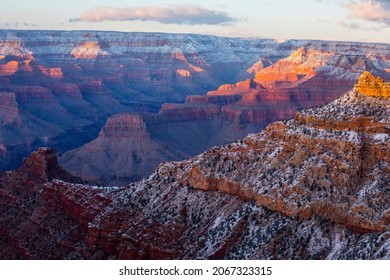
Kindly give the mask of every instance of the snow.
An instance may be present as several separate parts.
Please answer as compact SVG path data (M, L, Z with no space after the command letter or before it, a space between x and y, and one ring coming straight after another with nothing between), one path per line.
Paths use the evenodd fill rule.
M215 228L219 226L222 220L221 216L218 216L214 221L213 225L209 228L211 229Z
M21 31L1 30L0 35L0 54L11 54L15 52L40 56L61 55L65 53L71 53L73 49L85 42L95 42L103 46L102 53L113 55L121 55L143 53L151 53L172 54L180 51L186 54L198 54L195 60L206 61L210 63L223 61L232 63L233 62L252 64L265 57L287 57L298 48L303 47L308 50L321 50L325 53L337 50L338 55L369 55L377 60L380 55L387 55L390 51L390 46L385 44L357 43L322 41L288 40L230 38L205 35L185 34L147 33L140 33L134 32L130 33L118 32L88 31ZM382 60L375 62L390 68L390 64L382 59ZM6 42L13 42L19 46L17 50Z
M358 132L352 131L348 131L346 132L348 136L348 140L351 142L358 144L360 143L360 139L357 133Z
M342 234L342 230L338 227L335 227L333 234L331 249L326 259L328 260L337 259L337 255L342 252L342 249L346 246L345 243L346 242L343 242L341 238Z
M379 133L377 134L373 134L372 137L373 141L383 143L387 142L390 138L389 134Z
M327 120L347 121L353 118L360 118L365 117L372 118L374 122L386 123L390 123L390 99L386 99L361 95L357 90L351 90L336 100L323 106L306 109L299 112L300 115L305 116L313 116Z

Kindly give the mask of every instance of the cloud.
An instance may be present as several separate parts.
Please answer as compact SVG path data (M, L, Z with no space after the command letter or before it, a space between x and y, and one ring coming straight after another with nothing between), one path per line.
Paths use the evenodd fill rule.
M89 22L112 21L133 21L137 20L144 21L153 21L165 24L176 24L199 25L214 25L229 24L239 21L239 19L233 17L224 11L212 10L196 5L172 5L165 7L154 6L140 7L126 7L122 8L114 7L97 7L85 12L78 18L69 19L69 22L77 22L84 21Z
M379 23L386 27L390 27L390 0L361 0L349 2L344 4L350 11L349 17L353 19L361 20L369 22Z

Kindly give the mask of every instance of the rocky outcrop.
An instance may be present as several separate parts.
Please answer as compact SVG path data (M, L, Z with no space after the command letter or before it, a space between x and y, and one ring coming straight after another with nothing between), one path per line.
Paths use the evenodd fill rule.
M9 61L9 62L3 65L0 65L0 76L9 76L15 74L19 69L19 63L16 61Z
M109 117L105 125L101 130L98 138L77 149L65 153L60 160L62 166L74 174L88 180L98 181L105 184L122 184L142 179L151 173L158 165L162 161L174 160L177 158L161 145L150 139L149 133L145 123L141 116L136 114L121 114Z
M122 137L133 138L142 140L149 139L149 137L145 123L140 115L132 114L125 114L121 115L118 115L111 117L107 120L106 124L101 131L98 138L105 138L116 137L120 138Z
M73 99L77 98L78 99L82 99L82 95L79 88L77 84L67 83L54 83L53 85L52 83L51 89L53 93L55 96L64 97L68 97Z
M77 46L71 51L71 55L76 58L83 59L95 59L100 55L108 55L108 53L104 51L102 51L98 42L90 41L92 42L84 42Z
M18 170L0 175L0 207L2 214L0 218L0 244L1 246L0 259L59 259L65 257L71 259L87 258L91 256L87 249L80 227L68 216L64 212L47 208L47 205L43 191L43 185L54 176L68 181L81 182L64 171L59 168L54 151L50 149L40 149L25 160L24 165Z
M305 81L315 75L317 70L326 65L328 61L335 53L318 50L309 50L304 47L301 47L290 55L288 58L283 59L272 65L256 73L255 82L256 82L268 88L279 87L291 87L291 85Z
M233 85L231 84L226 84L219 87L218 90L208 92L208 95L230 95L241 94L249 92L255 90L263 89L264 87L257 83L253 80L249 79L246 80L241 82L239 82Z
M46 104L51 104L56 103L56 99L48 88L40 86L19 86L17 87L13 87L12 90L15 93L17 100L20 104L27 105L33 105L37 103Z
M370 72L364 72L357 82L359 83L355 85L355 89L359 91L362 94L369 96L388 98L390 98L390 83L384 83L382 78L377 78L373 76Z
M61 168L58 163L57 156L54 150L50 148L41 148L37 151L32 153L29 157L24 159L23 165L21 167L17 172L27 175L27 178L41 182L49 181L55 178L61 178L70 181L77 181L82 182L75 177L74 177Z
M39 68L42 73L43 74L49 77L59 79L59 78L63 78L63 73L62 69L58 67L52 68L44 68L43 66L39 66Z
M18 36L16 32L15 32L10 31L5 33L1 34L0 41L0 54L5 56L16 57L21 59L25 59L30 60L34 59L33 54L25 45L23 39Z

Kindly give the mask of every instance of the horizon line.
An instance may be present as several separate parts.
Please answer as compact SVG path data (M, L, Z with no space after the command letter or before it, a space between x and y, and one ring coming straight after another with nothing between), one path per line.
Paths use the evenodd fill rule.
M307 39L285 38L274 38L258 36L227 36L211 34L201 33L192 33L174 32L152 31L128 31L112 30L90 29L18 29L6 28L0 27L0 31L25 32L30 32L28 31L37 32L88 32L111 33L139 34L155 34L178 35L183 35L208 36L212 37L229 39L252 40L266 40L281 41L285 42L290 41L300 41L323 42L343 42L350 43L369 44L373 44L390 45L390 43L370 41L359 41L341 40L319 39Z

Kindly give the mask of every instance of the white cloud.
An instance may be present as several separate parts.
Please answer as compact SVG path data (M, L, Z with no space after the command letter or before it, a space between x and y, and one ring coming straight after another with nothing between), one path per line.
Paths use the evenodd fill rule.
M361 0L359 1L354 1L346 3L345 2L345 6L349 9L350 13L349 18L356 19L371 22L379 23L387 27L390 26L390 0Z
M153 21L165 24L176 24L199 25L217 25L233 23L239 21L239 19L233 17L224 11L212 10L196 5L172 5L165 7L154 6L142 7L127 7L123 8L113 7L97 7L87 11L77 18L73 18L68 21L73 22L85 21L89 22L112 21L133 21L137 20L144 21Z

